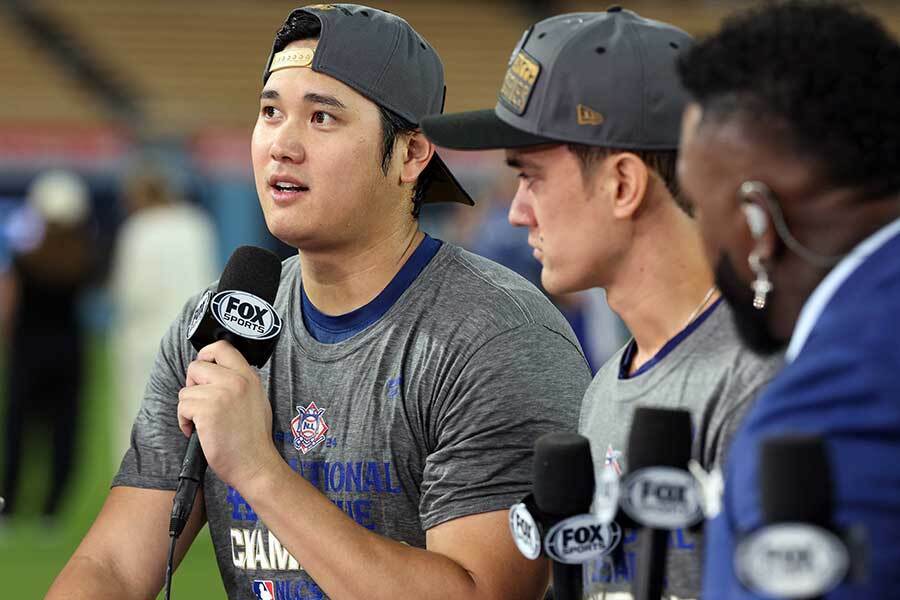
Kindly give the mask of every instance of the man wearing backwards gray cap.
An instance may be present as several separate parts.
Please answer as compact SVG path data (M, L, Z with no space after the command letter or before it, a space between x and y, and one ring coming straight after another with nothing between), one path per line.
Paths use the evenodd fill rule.
M675 57L693 42L686 32L616 7L604 12L560 15L540 22L528 30L514 51L494 110L426 118L422 129L436 144L461 149L506 148L508 163L519 172L520 184L508 214L512 225L528 227L535 256L542 264L542 282L549 292L564 293L598 286L606 289L608 301L635 337L599 370L584 398L578 429L590 440L598 478L613 477L625 470L628 457L622 454L634 409L640 405L689 410L694 424L694 459L707 471L718 469L733 431L752 398L778 367L777 358L764 361L741 347L727 306L721 303L689 207L682 204L674 175L681 114L686 98L676 76ZM613 523L606 533L607 555L588 564L584 582L589 598L628 598L635 567L636 535ZM701 535L679 529L671 535L665 597L697 598L701 590Z
M415 215L422 199L471 202L415 125L425 114L441 112L444 94L443 69L435 51L401 18L356 5L320 5L293 11L277 35L265 73L259 115L251 143L259 199L270 231L299 252L285 262L275 307L285 318L285 330L268 364L257 373L227 342L217 342L194 354L184 335L196 300L191 300L163 342L126 455L102 513L51 592L51 597L153 597L159 590L166 564L166 524L188 431L195 427L209 463L203 494L179 543L181 557L206 518L229 598L539 598L547 587L548 565L519 556L507 532L507 509L529 491L532 441L545 431L575 428L578 404L591 375L569 325L539 291L509 270L420 233Z

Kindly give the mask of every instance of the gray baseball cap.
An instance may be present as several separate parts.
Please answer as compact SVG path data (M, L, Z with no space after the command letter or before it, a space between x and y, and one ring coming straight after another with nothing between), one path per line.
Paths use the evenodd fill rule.
M317 4L296 9L289 14L285 23L298 13L307 13L317 18L321 25L321 31L315 51L304 50L286 51L274 43L263 74L263 83L267 81L272 72L289 67L307 67L341 81L378 105L388 109L418 126L424 116L442 113L446 91L442 62L431 45L403 19L381 10L354 4ZM427 168L432 178L425 195L425 202L453 201L473 205L473 200L436 153Z
M678 148L681 114L688 99L676 71L676 56L694 42L687 33L669 24L644 18L631 11L613 7L604 12L574 13L551 17L536 24L527 30L513 51L495 109L428 117L422 121L422 127L427 136L438 145L462 150L523 147L545 144L573 143L629 150L665 150Z

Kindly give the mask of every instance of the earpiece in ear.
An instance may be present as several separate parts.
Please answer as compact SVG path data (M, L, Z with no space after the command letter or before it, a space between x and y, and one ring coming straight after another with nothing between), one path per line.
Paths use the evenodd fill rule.
M756 204L751 202L744 202L741 207L744 212L749 230L754 239L759 239L764 235L768 228L768 217L763 208Z

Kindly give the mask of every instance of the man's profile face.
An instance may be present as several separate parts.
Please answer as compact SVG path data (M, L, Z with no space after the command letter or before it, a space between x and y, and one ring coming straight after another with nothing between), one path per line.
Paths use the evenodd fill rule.
M338 247L359 242L368 235L376 234L389 211L410 210L409 206L402 206L381 169L382 147L380 112L375 104L342 82L307 68L281 69L271 74L261 93L259 114L252 136L251 153L257 191L268 228L277 238L294 247L312 250ZM317 48L316 39L290 43L288 48Z
M566 145L554 145L511 150L507 150L507 163L517 171L519 184L509 212L509 220L512 225L529 228L528 240L535 257L542 265L541 282L546 291L556 294L568 293L601 285L603 272L608 270L611 240L610 219L604 219L604 207L600 193L586 182L577 156ZM593 168L603 168L598 164Z
M740 337L749 348L759 353L772 353L783 348L786 341L777 338L771 331L770 314L777 309L778 289L768 295L766 308L760 310L752 308L753 294L750 286L755 276L750 269L747 258L756 244L750 234L737 192L741 183L751 176L745 161L748 145L741 137L740 127L728 122L701 124L702 112L698 105L690 104L684 113L678 163L678 176L682 191L694 207L696 220L702 236L708 261L714 270L717 284L723 296L731 307Z

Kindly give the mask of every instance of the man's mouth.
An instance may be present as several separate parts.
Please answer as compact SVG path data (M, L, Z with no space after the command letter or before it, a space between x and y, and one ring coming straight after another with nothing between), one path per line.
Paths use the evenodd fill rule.
M310 190L307 186L298 183L279 181L277 181L271 184L270 184L272 188L278 191L287 193L294 192L305 192Z

